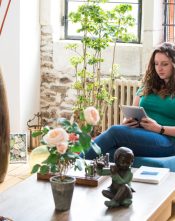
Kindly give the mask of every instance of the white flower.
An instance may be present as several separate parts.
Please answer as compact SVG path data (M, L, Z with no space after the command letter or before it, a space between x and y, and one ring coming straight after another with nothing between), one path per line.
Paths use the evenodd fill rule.
M68 142L63 142L61 143L60 143L56 145L57 151L61 154L63 154L67 151L68 147Z
M99 123L100 118L98 110L94 107L92 106L88 107L84 110L84 116L87 123L91 125L97 125L98 121Z
M69 137L67 132L62 128L57 128L50 130L43 138L43 139L47 144L56 145L60 144L58 143L63 143L68 141L68 137Z

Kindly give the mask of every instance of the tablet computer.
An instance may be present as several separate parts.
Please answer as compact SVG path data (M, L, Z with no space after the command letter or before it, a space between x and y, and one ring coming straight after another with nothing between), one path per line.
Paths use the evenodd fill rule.
M122 105L121 104L121 109L123 113L124 117L128 118L132 118L137 120L140 121L142 117L147 117L147 115L143 107L136 106Z

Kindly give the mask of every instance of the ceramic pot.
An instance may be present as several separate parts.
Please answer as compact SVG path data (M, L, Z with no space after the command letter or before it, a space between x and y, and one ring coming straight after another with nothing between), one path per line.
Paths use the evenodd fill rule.
M64 181L61 181L61 180L60 176L54 176L50 178L50 180L53 196L55 204L55 209L61 211L65 211L69 210L71 205L74 188L75 183L76 179L74 177L68 176L65 177Z
M5 176L7 172L9 162L10 144L10 133L9 118L9 114L7 100L5 87L1 69L0 70L0 183L4 181Z

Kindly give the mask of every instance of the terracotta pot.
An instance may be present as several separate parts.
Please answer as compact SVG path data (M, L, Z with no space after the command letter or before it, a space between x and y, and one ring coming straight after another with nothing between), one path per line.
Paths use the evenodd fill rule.
M9 161L10 143L10 131L9 118L9 114L7 100L5 87L4 83L1 68L0 70L0 182L3 182L6 174L7 172Z
M74 177L68 176L65 177L64 181L61 181L61 180L60 176L54 176L50 178L50 181L52 189L53 196L55 204L55 209L61 211L66 211L70 209L72 199L74 188L75 183L76 179Z

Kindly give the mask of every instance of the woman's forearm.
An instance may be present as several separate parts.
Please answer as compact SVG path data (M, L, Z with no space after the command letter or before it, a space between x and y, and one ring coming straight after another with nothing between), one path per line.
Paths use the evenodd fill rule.
M160 125L159 130L158 132L164 134L165 135L174 136L175 138L175 127L173 126L166 126Z

